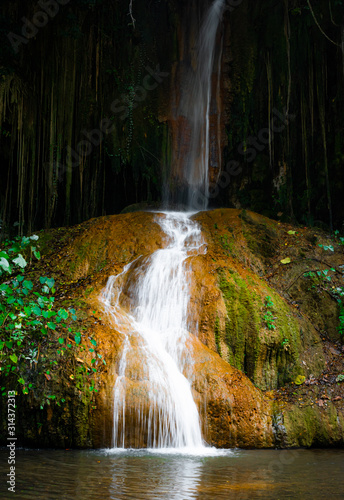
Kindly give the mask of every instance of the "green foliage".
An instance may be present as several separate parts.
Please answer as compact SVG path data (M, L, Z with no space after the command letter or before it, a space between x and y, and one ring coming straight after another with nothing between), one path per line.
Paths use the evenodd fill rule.
M74 357L78 350L85 351L88 347L81 345L82 335L78 332L73 332L73 324L77 318L75 308L60 308L55 305L55 281L52 277L42 276L33 281L24 274L33 258L40 259L40 254L36 246L32 246L32 242L38 240L38 236L34 235L29 238L25 237L4 243L0 251L0 375L11 378L12 387L20 387L23 394L29 394L30 390L35 393L40 392L38 386L44 386L37 378L37 374L43 376L47 381L57 380L62 364L64 368ZM83 367L83 388L88 387L89 392L98 392L90 378L96 372L99 361L105 363L100 354L95 353L92 362L92 367L87 368ZM49 387L41 396L41 407L53 401L60 405L56 394L49 394ZM91 339L92 346L96 347L96 341ZM90 352L96 352L91 347ZM0 392L5 393L5 388ZM74 342L70 339L74 336Z
M343 302L341 301L339 301L340 310L339 315L339 321L338 330L341 335L344 335L344 309Z
M323 289L327 291L332 297L338 301L339 307L339 315L338 319L339 323L337 328L339 333L342 335L344 334L344 308L343 304L344 292L344 285L335 287L332 284L332 279L337 271L334 267L329 269L312 271L306 272L303 276L307 278L311 278L313 282L312 288L319 290ZM332 251L330 247L322 247L325 249L329 249ZM344 266L339 266L340 269ZM329 274L331 271L332 275ZM331 284L332 286L328 286Z
M275 322L275 318L271 310L270 309L274 307L274 305L271 297L270 296L266 296L265 301L265 312L263 316L263 319L266 325L269 330L274 330L276 327Z
M334 252L334 248L333 245L325 245L319 244L319 247L323 248L326 251L330 250L330 251Z

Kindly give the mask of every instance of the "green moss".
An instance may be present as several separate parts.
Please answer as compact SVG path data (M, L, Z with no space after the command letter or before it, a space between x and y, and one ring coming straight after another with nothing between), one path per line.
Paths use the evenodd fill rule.
M220 341L220 327L219 318L217 315L215 322L215 341L217 349L219 355L222 356Z
M300 361L300 354L304 348L300 337L307 336L310 332L303 332L297 319L291 312L288 306L275 291L258 281L254 281L252 277L248 280L243 279L238 273L221 269L219 273L219 283L226 309L226 316L223 321L217 317L215 324L216 345L226 346L226 351L222 350L226 355L229 363L246 373L256 385L263 389L271 389L292 381L299 375L306 375ZM273 318L274 328L268 329L265 318L266 312L265 300L267 296L271 297L272 306L269 310Z
M333 404L329 402L329 406L325 409L320 409L317 405L300 408L295 405L284 412L284 425L286 432L286 446L295 447L325 446L343 444L344 440L344 422L343 415L337 411Z

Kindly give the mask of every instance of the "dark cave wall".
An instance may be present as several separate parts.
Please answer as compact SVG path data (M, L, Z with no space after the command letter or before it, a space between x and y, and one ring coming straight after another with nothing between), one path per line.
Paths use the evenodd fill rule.
M16 53L12 48L6 35L9 31L21 34L23 16L31 21L37 11L37 2L6 2L2 7L2 73L0 93L1 149L2 179L0 191L1 212L5 233L17 221L22 232L29 232L36 228L72 224L98 215L117 212L127 205L143 200L160 199L163 148L167 141L166 127L159 120L169 93L170 56L175 52L173 34L170 23L173 18L165 2L135 3L136 22L134 31L128 11L128 2L98 1L79 1L60 6L58 14L43 27L26 43L22 43Z
M134 29L128 11L130 2L107 0L63 0L57 14L31 38L13 47L8 38L9 32L22 36L23 17L31 21L42 9L36 1L5 1L1 3L0 26L1 43L0 64L0 158L1 164L0 215L3 237L18 230L25 234L42 227L73 224L92 217L121 211L125 206L142 201L161 202L165 172L170 167L172 143L170 121L177 82L176 69L180 60L185 60L185 18L192 9L189 2L178 0L133 0ZM323 2L312 0L313 15L306 0L227 1L224 18L223 95L225 134L222 168L223 174L211 191L210 206L233 206L247 208L281 219L341 229L344 218L344 206L342 202L344 149L343 140L343 62L342 41L344 9L342 0ZM315 24L313 13L322 30L334 43L330 42Z
M214 203L220 205L231 201L234 206L251 209L272 217L279 215L283 219L303 224L320 225L341 229L344 219L344 206L342 199L344 184L343 86L344 64L343 41L344 13L343 2L311 2L312 12L307 1L268 0L252 3L245 1L225 18L230 26L230 51L226 74L229 81L229 88L226 99L228 147L225 152L226 162L237 161L238 166L229 180L224 179L223 188ZM333 41L328 40L316 24L313 13L323 32Z

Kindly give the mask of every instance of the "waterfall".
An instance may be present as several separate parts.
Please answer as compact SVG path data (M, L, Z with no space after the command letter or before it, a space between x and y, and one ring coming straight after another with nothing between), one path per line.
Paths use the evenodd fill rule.
M182 176L182 190L179 183L177 198L179 202L185 204L193 209L202 210L207 209L209 193L209 163L218 172L220 168L221 154L220 134L219 130L220 112L219 108L222 47L218 51L218 61L215 62L217 33L222 17L225 5L225 0L215 0L206 13L199 30L194 64L182 80L181 84L182 94L177 113L180 125L178 150L175 154L173 168L174 172L181 170L178 175ZM210 123L211 115L217 115L214 124ZM213 82L213 76L217 72L217 81Z
M169 213L156 215L156 221L164 231L168 239L167 247L156 251L148 258L139 258L124 268L123 272L117 276L110 277L103 293L102 298L106 313L110 315L115 327L125 337L118 364L117 375L114 391L114 447L185 448L198 448L203 446L198 410L194 401L190 383L185 375L192 362L192 355L186 348L186 342L190 335L188 328L188 312L191 269L187 258L205 252L205 246L198 224L191 220L187 213Z
M110 277L102 296L104 307L117 331L123 336L123 344L118 356L114 394L114 447L181 448L195 449L203 447L200 419L189 379L192 374L192 354L187 344L190 336L188 321L191 270L189 258L206 251L200 228L187 213L168 212L156 215L156 220L166 235L168 242L166 247L158 250L147 258L140 257L125 267L120 275ZM186 89L186 98L181 104L180 112L189 123L190 141L184 171L184 182L187 186L187 202L189 207L206 208L207 204L209 179L209 160L215 156L211 148L218 147L217 138L220 121L212 109L212 77L214 64L216 35L224 7L224 0L215 0L206 14L199 33L196 70ZM215 87L216 95L220 92L220 80L221 50L217 65L218 77ZM211 131L210 120L211 111L216 119ZM194 200L200 195L203 201L201 207Z

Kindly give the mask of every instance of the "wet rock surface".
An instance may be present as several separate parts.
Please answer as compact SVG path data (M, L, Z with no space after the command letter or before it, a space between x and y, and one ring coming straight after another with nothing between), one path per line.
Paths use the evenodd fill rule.
M326 446L343 444L344 358L342 337L338 333L338 304L333 291L343 283L343 247L332 241L334 251L326 252L319 245L331 245L330 237L321 231L292 227L250 212L225 209L199 213L193 216L201 226L207 247L207 254L189 257L193 271L192 290L190 306L190 350L193 358L188 374L201 417L204 436L209 443L217 447ZM21 429L23 443L62 446L111 446L113 415L113 389L123 336L114 329L99 300L99 296L109 276L121 272L126 264L141 256L147 256L165 244L165 236L154 220L160 214L137 212L94 219L73 228L54 230L41 235L43 258L36 271L54 276L58 285L56 295L61 304L67 301L79 311L79 326L85 337L94 338L106 363L96 376L97 394L87 401L71 394L61 408L51 407L40 432L33 430L32 420L37 418L37 403L23 404L27 422ZM61 394L68 391L68 373L56 386ZM91 364L91 355L86 353L77 363ZM81 425L88 430L77 432L71 430ZM138 355L138 374L142 368ZM331 282L325 278L330 273Z

